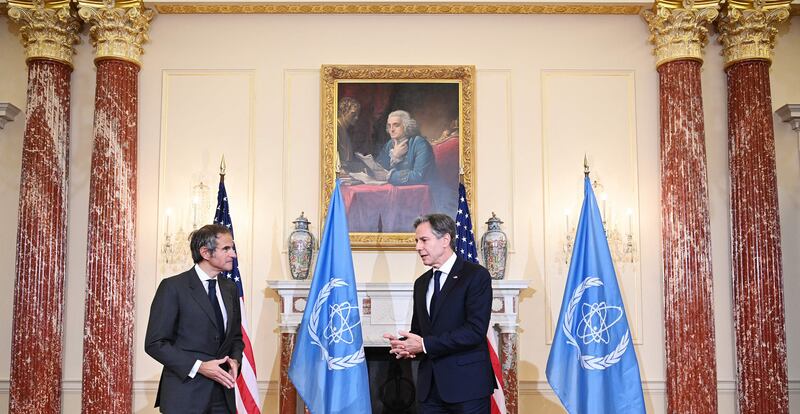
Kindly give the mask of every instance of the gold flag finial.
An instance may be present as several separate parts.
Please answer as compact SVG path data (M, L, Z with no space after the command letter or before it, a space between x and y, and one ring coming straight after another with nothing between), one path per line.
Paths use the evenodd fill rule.
M224 176L226 172L226 168L225 157L223 153L220 164L220 173L218 173L222 176Z
M590 172L588 160L588 158L586 154L584 156L584 172L585 176L588 176Z

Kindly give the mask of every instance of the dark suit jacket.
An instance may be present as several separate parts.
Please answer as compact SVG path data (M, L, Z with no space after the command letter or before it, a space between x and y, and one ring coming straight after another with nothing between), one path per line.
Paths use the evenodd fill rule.
M192 378L187 377L195 362L228 357L235 359L241 364L242 352L244 347L241 330L241 317L237 289L233 282L224 278L218 278L218 284L227 314L227 328L224 340L219 337L215 316L205 288L199 278L193 267L184 273L164 279L159 286L152 303L145 341L145 351L164 366L160 380L155 406L167 413L203 413L210 401L214 382L198 373ZM235 413L235 391L226 389L225 393L230 412Z
M417 399L425 402L429 393L433 375L440 396L446 403L458 403L487 396L493 393L495 382L486 339L491 311L492 290L490 274L482 266L457 258L442 288L433 315L429 316L426 304L426 294L433 270L429 270L416 280L414 286L414 305L411 332L423 337L426 353L422 357L419 364L417 386Z

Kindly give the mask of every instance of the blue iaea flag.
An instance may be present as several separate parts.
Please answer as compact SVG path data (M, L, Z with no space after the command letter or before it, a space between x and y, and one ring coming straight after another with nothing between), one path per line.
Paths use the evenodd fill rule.
M606 414L646 413L645 408L638 364L625 311L601 217L588 175L584 181L584 198L560 313L547 363L546 374L548 381L569 414Z
M459 198L457 214L455 218L456 226L456 253L464 260L479 264L479 262L469 209L464 183L459 183Z
M362 330L345 209L337 181L330 202L315 269L304 314L297 336L289 372L289 377L312 414L330 414L371 413L370 392L362 336Z

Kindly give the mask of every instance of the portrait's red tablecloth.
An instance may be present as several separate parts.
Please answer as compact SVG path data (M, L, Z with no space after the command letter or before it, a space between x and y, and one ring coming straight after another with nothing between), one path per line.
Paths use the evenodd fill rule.
M340 187L342 192L347 212L348 225L351 232L381 232L385 233L404 232L413 232L413 220L420 215L431 212L432 200L430 189L428 185L395 186L390 184L378 185L361 185L344 185Z

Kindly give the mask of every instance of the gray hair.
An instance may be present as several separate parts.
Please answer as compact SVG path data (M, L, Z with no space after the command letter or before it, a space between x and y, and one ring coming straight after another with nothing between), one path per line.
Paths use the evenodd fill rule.
M432 232L437 239L441 239L446 234L450 234L450 247L454 252L456 249L456 227L454 219L448 215L440 213L432 213L430 214L422 215L415 219L414 224L413 223L415 230L420 224L428 222L431 226Z
M192 232L189 237L190 241L190 249L194 263L200 263L203 259L200 251L202 247L206 247L209 251L213 252L216 250L217 242L217 237L222 234L231 234L231 231L227 227L216 224L208 224Z
M388 115L387 118L396 117L400 118L402 124L404 129L404 135L407 137L411 137L419 134L419 130L417 121L411 117L407 111L401 110L395 110ZM387 126L386 130L387 134L389 132L389 128Z

